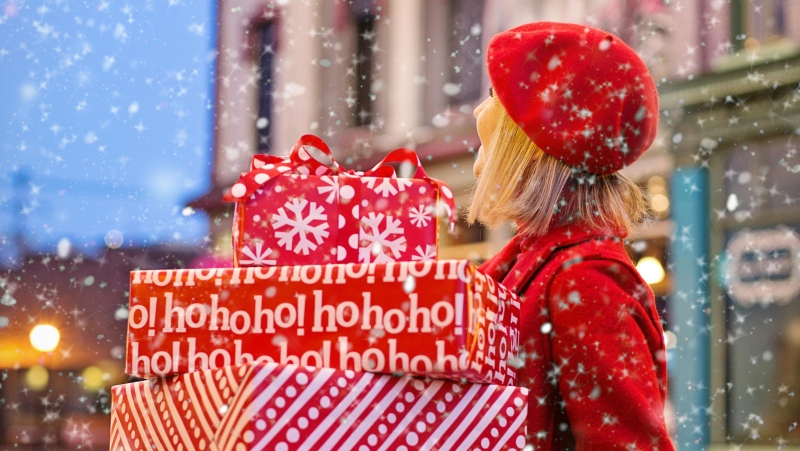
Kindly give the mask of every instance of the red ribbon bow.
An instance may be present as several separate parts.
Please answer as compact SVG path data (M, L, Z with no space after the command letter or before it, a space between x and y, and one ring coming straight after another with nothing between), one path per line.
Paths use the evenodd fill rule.
M397 178L397 174L391 163L409 162L416 165L416 173L410 178L427 180L439 190L440 198L449 217L451 231L455 228L456 216L455 204L452 192L445 183L427 176L415 151L407 148L399 148L391 152L380 162L370 170L362 172L344 169L335 161L327 144L317 136L308 134L301 137L294 146L289 156L282 157L263 154L254 154L250 171L242 174L238 180L224 196L222 200L230 202L244 201L278 175L285 174L295 174L321 176L329 176L342 175ZM322 153L322 158L328 160L327 164L311 153L307 146Z

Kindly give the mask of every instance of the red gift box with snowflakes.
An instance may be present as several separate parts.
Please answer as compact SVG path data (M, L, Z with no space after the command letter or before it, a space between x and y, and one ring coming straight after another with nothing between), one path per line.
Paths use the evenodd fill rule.
M438 261L236 268L132 271L131 275L126 373L145 377L184 373L256 361L382 373L401 373L504 385L516 384L518 363L520 302L517 296L476 269L468 260L442 260Z
M111 450L193 449L246 450L256 449L291 450L408 450L415 449L438 450L490 450L521 449L526 443L527 389L518 387L459 383L356 372L272 364L247 364L112 387Z
M450 217L451 228L454 223L455 205L451 191L443 182L427 177L416 154L411 149L396 149L372 169L365 172L345 171L333 159L329 148L319 137L304 134L288 156L254 155L250 172L242 175L223 199L236 203L232 236L235 266L283 266L340 263L436 260L438 249L439 216ZM393 165L405 163L416 169L412 178L398 177Z

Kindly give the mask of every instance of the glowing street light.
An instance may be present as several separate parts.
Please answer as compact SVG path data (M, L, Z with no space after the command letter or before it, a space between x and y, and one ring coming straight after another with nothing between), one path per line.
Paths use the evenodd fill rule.
M655 284L664 280L665 276L665 271L659 260L653 257L646 256L640 259L636 266L636 268L647 284Z
M53 326L45 324L41 324L36 326L31 330L30 339L32 346L37 350L41 352L52 352L57 346L60 339L60 334L57 328Z

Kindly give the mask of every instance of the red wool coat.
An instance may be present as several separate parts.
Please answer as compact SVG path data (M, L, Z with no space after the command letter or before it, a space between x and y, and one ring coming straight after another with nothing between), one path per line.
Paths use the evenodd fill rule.
M666 431L663 413L666 394L666 359L663 334L652 291L639 275L626 253L621 239L605 231L583 229L573 225L558 228L542 237L516 236L500 253L483 264L479 269L523 297L521 325L520 385L529 387L528 441L537 450L675 450Z

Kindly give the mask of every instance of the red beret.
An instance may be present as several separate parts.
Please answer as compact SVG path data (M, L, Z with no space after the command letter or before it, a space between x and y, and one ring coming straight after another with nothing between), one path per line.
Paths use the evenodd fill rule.
M604 31L581 25L545 22L523 25L495 35L489 43L487 55L488 74L494 91L510 116L542 150L569 165L596 174L607 174L620 170L634 161L651 145L657 132L658 102L656 86L645 65L635 52L620 39Z

